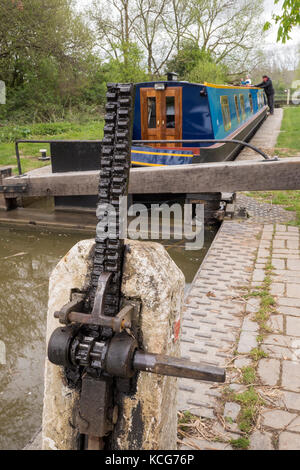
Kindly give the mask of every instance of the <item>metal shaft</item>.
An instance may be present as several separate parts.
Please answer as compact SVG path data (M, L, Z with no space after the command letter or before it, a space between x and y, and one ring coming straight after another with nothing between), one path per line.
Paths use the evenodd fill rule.
M225 369L194 362L183 359L163 355L146 353L141 351L136 351L133 361L133 368L137 370L149 372L157 374L188 378L198 380L212 381L217 382L225 382Z

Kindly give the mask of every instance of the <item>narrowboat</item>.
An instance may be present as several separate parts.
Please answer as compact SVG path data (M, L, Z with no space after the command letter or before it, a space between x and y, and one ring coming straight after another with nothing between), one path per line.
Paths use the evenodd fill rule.
M222 161L234 159L242 147L230 142L231 139L247 141L266 117L267 108L263 90L254 87L217 85L207 83L197 84L174 80L173 74L168 74L168 81L148 82L136 84L133 132L133 142L131 150L132 167L145 167ZM52 172L60 172L98 170L99 166L100 141L87 141L83 142L52 142L51 147ZM55 209L77 208L95 211L97 196L55 196ZM205 144L201 143L190 143L186 140L225 139L229 142ZM158 143L146 143L153 140L162 141ZM174 144L173 140L183 141ZM164 199L160 193L159 200Z
M248 141L266 117L267 113L267 108L263 90L255 87L240 86L218 85L208 83L200 84L170 80L173 74L168 74L168 81L150 82L136 84L132 156L132 166L158 166L194 163L214 162L234 159L243 147L229 142L223 143L191 143L185 141L208 139L216 140L220 139ZM143 141L149 141L161 141L147 144ZM171 141L183 141L175 143Z

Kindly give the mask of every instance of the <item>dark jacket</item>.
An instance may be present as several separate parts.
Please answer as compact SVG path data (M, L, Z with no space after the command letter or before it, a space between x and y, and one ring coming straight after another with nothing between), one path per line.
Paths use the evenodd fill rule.
M272 81L269 77L268 79L265 83L264 81L254 86L257 87L263 88L267 96L274 94L275 92L272 83Z

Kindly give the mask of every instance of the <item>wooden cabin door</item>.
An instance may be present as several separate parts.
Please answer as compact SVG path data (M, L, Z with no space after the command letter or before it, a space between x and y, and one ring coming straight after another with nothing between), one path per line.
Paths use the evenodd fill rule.
M178 140L182 139L182 88L176 87L172 88L168 88L164 91L164 95L162 101L162 130L163 140ZM166 147L182 147L181 143L172 143L163 145Z
M171 87L164 90L156 90L153 88L141 88L140 92L141 112L141 132L142 140L178 140L182 139L182 87ZM181 144L169 144L163 143L161 144L153 144L153 146L160 147L181 147Z

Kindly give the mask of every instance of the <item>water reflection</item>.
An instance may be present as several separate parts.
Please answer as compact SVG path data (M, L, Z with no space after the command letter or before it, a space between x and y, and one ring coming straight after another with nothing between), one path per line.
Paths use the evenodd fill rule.
M52 234L45 232L40 233L0 228L0 339L6 344L6 365L0 365L0 449L19 449L23 447L39 427L41 419L43 387L42 381L45 350L44 338L49 274L58 261L79 239L81 235Z

